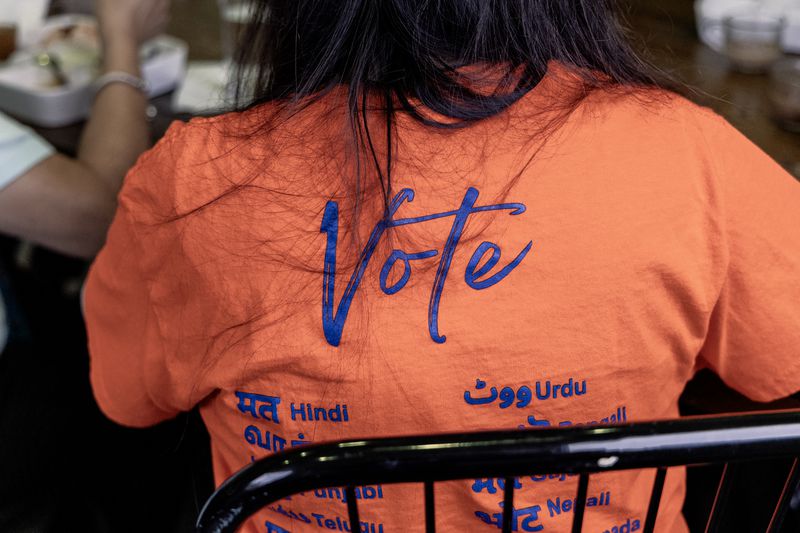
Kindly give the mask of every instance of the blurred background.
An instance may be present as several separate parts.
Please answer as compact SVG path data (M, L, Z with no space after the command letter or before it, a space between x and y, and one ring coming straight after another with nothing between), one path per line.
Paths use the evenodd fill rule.
M800 3L795 0L673 0L664 3L656 0L623 0L622 5L635 42L655 64L689 85L691 98L718 111L766 151L795 174L799 174L800 146L797 133L800 129L800 20ZM181 41L166 43L179 48L186 45L186 50L165 50L176 55L159 58L169 72L154 72L159 92L168 92L155 100L159 114L153 127L157 137L171 120L208 112L223 106L225 71L217 62L234 46L237 18L247 17L238 0L175 0L169 34ZM40 133L66 153L73 152L79 124ZM92 13L92 0L53 0L49 13ZM74 122L74 116L39 118L22 113L28 122L64 126L63 122ZM46 0L0 0L0 9L4 3L28 4L47 4ZM7 97L0 109L20 113ZM0 96L5 77L0 70ZM5 17L0 11L0 33ZM220 13L229 13L226 23ZM0 34L0 58L3 39Z
M0 262L6 270L22 322L14 326L33 341L30 356L9 361L0 358L0 398L49 392L52 410L35 421L46 437L32 433L16 433L13 424L0 429L0 441L15 442L38 470L49 473L34 492L14 494L22 502L57 510L47 515L51 525L32 526L0 520L0 531L67 531L54 524L81 524L75 531L189 531L202 502L212 489L207 438L195 412L149 431L125 430L107 422L94 406L88 382L88 364L78 296L88 264L0 235ZM647 58L685 84L689 98L715 109L794 175L800 177L800 0L627 0L621 2L632 39ZM92 66L99 55L90 20L73 15L92 13L92 0L0 0L0 109L29 125L62 153L74 156L91 99ZM229 100L226 84L227 65L239 25L248 15L235 0L173 0L169 36L158 39L143 51L144 71L152 90L150 114L153 140L159 139L171 121L223 111ZM744 411L762 408L729 390L710 374L700 374L683 395L683 411L687 414ZM701 516L710 503L713 473L693 476L686 516ZM750 498L770 497L755 483ZM799 407L789 400L769 407ZM42 15L58 17L48 19L42 34ZM744 517L758 524L762 516ZM737 531L751 531L744 524Z
M797 175L800 150L797 133L800 129L800 3L794 0L649 0L622 0L621 4L635 43L655 64L689 86L691 98L718 111L777 160ZM186 45L186 57L176 57L169 68L179 70L188 67L188 72L160 73L160 91L169 93L156 99L159 116L156 122L155 136L173 119L211 111L224 104L224 70L217 62L234 46L237 21L247 16L240 0L174 0L172 21L168 33L180 40L177 46ZM50 13L92 13L92 0L52 0ZM44 136L68 152L76 126L69 130L43 131ZM33 5L47 0L0 0L0 8L5 2ZM0 103L0 108L15 111L10 105ZM0 73L0 92L4 77ZM228 13L225 22L220 13ZM0 29L4 17L0 12Z

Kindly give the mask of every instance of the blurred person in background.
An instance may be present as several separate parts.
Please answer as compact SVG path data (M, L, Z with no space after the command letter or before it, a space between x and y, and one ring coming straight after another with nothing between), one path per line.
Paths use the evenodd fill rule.
M731 387L760 402L789 396L800 389L800 184L719 116L678 96L628 45L610 1L257 0L238 61L246 71L241 94L251 95L239 112L175 125L129 174L109 236L88 277L85 296L93 391L104 413L125 426L146 427L198 406L210 432L217 484L258 457L305 442L503 428L561 426L677 418L679 394L698 369L711 368ZM654 473L636 471L592 477L586 531L637 530L643 525ZM497 531L502 504L492 480L437 485L437 519L442 531ZM348 517L343 502L308 494L262 512L244 530L312 532ZM548 512L547 502L574 498L576 478L537 483L523 478L514 498L527 530L569 531L572 514ZM361 507L361 519L388 532L411 530L405 511L419 502L417 487L388 486ZM681 509L686 484L682 468L668 474L656 531L687 532Z
M170 0L97 0L96 10L104 49L102 70L89 120L85 127L76 159L61 155L28 128L0 114L0 233L30 241L61 253L82 258L92 258L102 245L116 206L116 197L126 172L151 144L146 112L147 98L141 78L139 59L140 44L165 30L169 17ZM88 496L110 490L125 499L127 492L120 488L81 486L98 482L97 471L110 469L96 457L75 451L90 448L91 441L104 437L99 424L94 425L82 396L81 382L67 383L74 368L84 368L74 353L50 353L60 348L57 340L33 339L36 346L49 346L47 355L15 344L15 330L7 325L5 305L0 304L0 369L0 532L104 531L111 526L102 509L103 503ZM117 484L135 485L128 475ZM80 449L70 445L80 440ZM137 521L121 517L133 525ZM136 512L147 515L139 506ZM8 292L3 300L10 303Z
M169 19L169 0L150 0L139 2L120 0L97 0L97 13L104 46L103 75L108 81L97 88L90 118L84 130L77 157L73 159L58 153L32 130L0 113L0 233L35 243L64 254L87 259L92 258L101 247L116 206L116 196L126 172L150 145L149 127L146 118L147 95L143 92L139 61L139 48L142 42L164 30ZM0 304L0 353L8 336L4 316L4 308Z
M65 254L85 258L92 258L100 248L116 207L116 197L125 174L150 144L150 132L146 117L147 96L143 89L139 61L139 48L142 43L165 30L169 17L169 0L97 0L97 13L103 41L103 79L108 80L98 87L89 120L84 130L77 157L73 159L58 153L30 129L0 114L0 233L27 240Z

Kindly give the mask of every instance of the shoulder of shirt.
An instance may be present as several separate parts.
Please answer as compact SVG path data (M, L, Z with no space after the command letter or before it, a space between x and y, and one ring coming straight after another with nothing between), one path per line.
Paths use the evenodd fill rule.
M184 148L191 148L202 149L205 154L213 153L217 149L223 149L229 144L233 145L255 132L265 123L268 111L268 107L262 106L250 110L231 112L209 117L195 117L186 122L179 121L173 122L163 137L153 149L160 149L166 145L173 147L177 144L185 144Z
M686 97L664 89L624 87L617 86L593 91L587 95L568 119L566 131L590 131L592 138L607 139L629 150L642 150L645 154L653 143L667 143L675 147L677 157L679 148L685 149L686 155L716 157L713 155L731 144L732 140L743 136L728 121L711 109L691 101Z
M211 198L220 193L220 187L231 184L220 169L230 163L230 158L226 157L247 144L246 140L253 137L264 123L265 111L262 107L245 111L227 113L211 117L196 117L187 122L175 121L153 147L142 155L126 177L119 203L131 208L141 209L147 206L152 208L171 209L194 195Z
M728 120L709 107L691 100L685 96L664 90L653 90L652 99L645 98L639 100L638 105L642 108L640 112L645 116L649 115L649 119L658 123L663 127L676 129L675 133L696 138L700 142L708 144L724 143L732 136L739 136L743 135Z
M695 130L713 129L721 127L730 127L726 120L711 109L693 102L683 96L665 89L657 88L616 87L598 89L587 96L581 107L587 112L612 118L625 119L632 123L637 123L644 127L651 127L657 125L663 128L683 128L685 133L691 133Z

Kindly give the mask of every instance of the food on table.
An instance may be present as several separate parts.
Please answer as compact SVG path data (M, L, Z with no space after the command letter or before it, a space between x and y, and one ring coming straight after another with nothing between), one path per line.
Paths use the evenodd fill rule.
M48 69L50 76L50 82L55 85L63 85L64 78L69 84L85 84L91 82L98 74L101 55L101 43L96 22L88 18L80 18L71 23L56 25L50 28L45 27L39 40L38 47L41 51L36 57L38 62ZM50 60L43 63L39 60L43 55Z

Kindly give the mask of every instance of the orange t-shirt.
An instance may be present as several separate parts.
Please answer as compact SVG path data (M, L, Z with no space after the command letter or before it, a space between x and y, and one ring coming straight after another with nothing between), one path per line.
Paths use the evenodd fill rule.
M505 113L462 130L435 130L401 115L397 118L390 217L380 224L378 202L363 201L357 216L350 195L354 162L348 151L345 111L337 92L271 128L250 135L269 107L176 125L128 174L108 241L88 276L85 298L95 396L108 417L129 426L149 426L198 405L211 435L215 476L218 483L260 456L305 443L369 437L676 418L678 396L698 368L711 367L729 385L756 400L772 400L800 391L800 184L719 117L676 96L618 91L595 92L542 137L534 133L552 118L552 99L560 96L558 75L551 72L538 87ZM642 528L654 471L595 474L590 482L585 531L618 533ZM342 493L332 489L310 492L270 506L248 522L246 532L350 531ZM557 474L549 477L521 477L516 482L515 531L568 532L578 479ZM437 518L440 531L498 531L503 489L495 479L471 479L437 486ZM423 487L386 485L360 488L361 532L378 533L423 531ZM683 469L673 469L667 477L657 531L682 532ZM371 134L380 139L378 119Z

